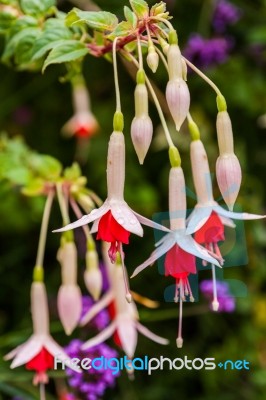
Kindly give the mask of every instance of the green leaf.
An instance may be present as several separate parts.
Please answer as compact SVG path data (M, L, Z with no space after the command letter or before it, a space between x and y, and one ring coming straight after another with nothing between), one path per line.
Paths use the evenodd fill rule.
M75 180L81 176L81 170L79 164L75 162L72 166L65 169L64 173L64 177L69 180Z
M55 0L20 0L20 2L21 8L25 14L27 14L35 16L43 16L48 12L49 12L51 8L55 6L56 4Z
M30 156L29 163L30 167L38 174L42 177L48 180L52 180L57 179L60 175L62 170L62 166L60 162L54 158L48 155L43 155L33 154Z
M46 52L50 50L54 47L60 44L65 40L71 39L72 35L69 29L65 26L64 21L59 20L55 19L51 19L46 21L46 25L44 31L40 36L35 42L32 51L32 60L36 60L44 56ZM51 21L57 21L56 22Z
M69 40L67 41L62 42L64 43L59 44L55 47L52 50L49 54L44 63L42 71L46 69L48 65L61 63L68 62L78 59L85 56L87 53L88 55L88 50L85 44L79 42L74 40Z
M160 3L157 3L152 6L150 11L150 15L154 15L165 14L166 12L166 3L161 1Z
M7 62L11 59L10 58L14 56L18 47L20 43L27 43L27 53L29 50L29 44L30 42L32 46L33 44L34 38L36 39L40 33L40 30L37 28L25 28L16 34L8 41L2 56L2 60L3 62ZM17 59L20 59L20 55L18 52L16 55ZM28 42L27 40L28 36L30 38ZM29 56L28 52L26 56Z
M66 25L71 26L77 23L86 23L90 28L102 31L111 31L117 26L118 22L117 16L109 12L101 11L97 12L91 11L86 12L75 8L67 15L66 20Z
M147 2L143 0L130 0L130 3L133 10L139 19L140 18L144 18L148 16L149 14L149 7Z
M124 14L126 19L131 25L134 29L137 27L137 18L135 14L131 11L129 7L125 6L124 9Z
M15 19L16 21L16 15L15 15L10 12L9 12L4 11L0 12L0 34L2 34L6 32L11 26L14 21Z
M33 178L35 179L30 179L29 183L22 189L22 193L27 196L36 196L42 194L45 185L45 181L43 179L39 178Z
M21 66L22 66L31 62L32 56L32 52L33 46L40 32L38 29L31 29L30 32L26 32L26 35L25 35L21 38L17 44L15 51L15 63Z
M110 39L114 39L116 37L126 36L132 33L132 26L130 22L126 21L122 21L122 22L118 24L114 31L108 36Z

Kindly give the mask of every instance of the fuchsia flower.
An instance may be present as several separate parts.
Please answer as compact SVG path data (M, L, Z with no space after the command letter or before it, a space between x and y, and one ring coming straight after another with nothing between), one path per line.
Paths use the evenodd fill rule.
M47 299L46 289L42 282L33 282L31 289L31 307L33 326L33 335L23 344L19 346L5 356L5 360L14 359L11 365L11 369L25 364L27 369L36 371L33 381L34 385L40 384L44 384L48 382L47 370L54 368L54 357L63 360L70 360L69 358L62 348L54 341L49 332L49 319Z
M131 232L142 237L143 231L141 223L154 228L169 231L168 229L140 215L131 209L125 201L124 196L125 166L125 149L124 136L122 132L114 131L110 138L108 150L107 169L107 182L108 194L107 198L103 204L99 209L95 209L77 221L55 231L56 232L61 232L76 228L92 222L94 222L91 231L93 233L97 232L97 238L110 243L109 254L110 260L115 261L117 252L122 253L122 244L128 244Z
M169 341L151 332L138 321L139 318L137 309L135 304L132 300L129 304L125 298L125 292L123 270L121 264L117 263L112 265L107 258L106 262L108 274L110 282L110 288L107 293L103 296L101 300L96 303L81 320L81 325L85 325L103 309L108 306L110 307L112 320L111 324L100 333L82 345L82 349L85 350L97 345L106 340L113 335L117 344L119 344L130 359L134 357L137 341L138 331L150 339L160 344L166 345Z
M207 262L220 266L219 262L213 257L213 252L206 250L198 244L195 241L191 236L186 234L186 200L185 183L183 171L181 167L172 167L170 171L169 180L169 201L170 223L171 232L167 233L160 241L156 243L156 248L149 258L134 270L132 277L135 276L165 254L166 254L164 266L165 266L165 275L174 277L176 281L176 291L174 300L180 302L179 325L177 341L177 347L182 347L183 342L182 335L182 302L186 300L187 295L190 301L194 301L188 278L190 274L196 274L196 256Z

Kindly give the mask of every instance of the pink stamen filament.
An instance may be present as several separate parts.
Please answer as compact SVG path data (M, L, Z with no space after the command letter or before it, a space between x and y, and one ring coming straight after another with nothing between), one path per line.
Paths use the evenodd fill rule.
M216 274L215 265L212 264L212 273L213 291L213 301L212 303L213 311L218 311L219 305L218 299L217 296L217 289ZM213 244L210 244L211 249L213 252ZM216 246L218 247L217 243Z
M129 289L127 275L125 266L124 261L124 254L122 244L121 242L119 245L119 251L121 259L121 261L123 272L124 286L125 284L126 300L129 302L127 303L131 303L132 297L132 296Z

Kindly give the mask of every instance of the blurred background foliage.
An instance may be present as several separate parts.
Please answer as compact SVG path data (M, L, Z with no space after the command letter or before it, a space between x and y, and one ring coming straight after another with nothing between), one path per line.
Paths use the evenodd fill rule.
M177 371L156 371L150 376L143 372L136 372L136 381L129 381L126 372L122 374L115 389L106 393L105 399L150 400L165 400L170 398L210 400L266 399L266 274L265 261L266 231L265 222L246 222L245 227L246 241L249 258L248 265L225 269L224 277L243 281L247 286L248 296L237 300L236 311L232 314L212 313L201 296L199 303L185 305L184 346L180 351L175 344L178 311L176 305L164 302L163 291L172 281L162 277L152 268L131 282L133 290L161 302L161 309L148 311L140 306L141 317L150 329L171 340L171 345L163 348L140 336L136 356L165 357L215 358L220 361L245 359L251 363L251 370ZM234 2L242 11L240 20L228 29L233 45L227 58L222 64L215 64L204 69L206 73L220 87L227 100L234 130L236 153L240 158L244 178L238 202L245 211L265 214L266 122L261 116L266 113L265 78L266 56L266 0L239 0ZM43 75L31 72L17 72L1 64L0 69L0 127L14 141L10 169L22 145L17 136L22 137L29 147L43 154L48 154L60 160L64 167L71 165L75 158L80 158L80 148L75 137L67 140L59 132L72 113L70 84L60 84L59 79L65 72L64 66L50 66ZM28 198L21 194L18 185L10 184L5 178L0 185L0 223L1 241L0 268L0 356L27 338L30 333L29 294L32 271L34 265L43 206L43 198ZM154 125L156 129L153 145L143 166L139 166L130 138L130 126L133 115L133 101L134 81L120 60L119 73L127 150L126 200L138 212L150 217L156 212L167 210L168 161L166 145L154 106L150 107ZM82 164L83 173L88 179L88 185L104 199L106 195L105 171L108 138L112 129L112 120L115 104L112 65L105 60L87 56L84 63L84 73L91 96L92 109L100 125L99 134L92 138L89 144L87 161ZM193 32L208 38L213 37L212 14L215 0L167 0L168 8L174 17L173 24L178 30L181 49L186 47ZM189 73L188 82L192 98L191 113L198 123L208 152L210 165L213 172L218 153L215 129L216 109L214 92L194 73ZM46 280L51 308L52 332L63 345L70 341L63 333L55 311L56 295L60 282L60 269L55 257L59 242L59 236L49 234L45 259ZM25 399L39 398L36 389L31 386L32 374L21 368L11 372L8 364L0 359L0 399L17 397ZM151 252L154 240L152 232L147 229L144 239L134 238L126 251L127 268L130 272ZM189 135L185 126L179 135L172 129L174 140L180 148L188 186L193 191L189 158ZM96 0L97 6L122 18L124 3L119 0ZM91 6L90 1L61 1L57 4L66 12L74 6ZM154 79L159 89L163 91L167 81L165 70L161 66ZM59 210L54 206L49 231L61 225ZM50 380L48 400L56 398L55 384ZM200 279L209 277L209 271L200 271ZM83 275L84 261L80 259L80 279ZM8 162L0 156L0 170ZM188 206L193 207L195 200L191 195ZM215 196L220 197L214 178ZM80 240L80 232L76 231L76 239ZM17 179L23 179L23 170ZM78 336L78 331L74 331L73 337Z

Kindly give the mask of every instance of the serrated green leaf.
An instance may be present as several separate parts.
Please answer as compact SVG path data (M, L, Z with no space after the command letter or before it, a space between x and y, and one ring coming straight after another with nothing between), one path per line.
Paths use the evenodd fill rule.
M32 60L36 60L44 56L46 52L50 50L54 47L60 44L65 40L71 39L72 35L69 29L64 25L64 21L52 19L47 21L44 31L40 36L35 42L32 51ZM50 21L58 21L55 23Z
M21 8L25 14L27 14L35 16L44 16L49 10L50 9L56 5L55 0L20 0L20 4Z
M126 20L133 26L131 27L135 29L137 25L137 18L135 14L133 13L129 7L125 6L124 9L124 13Z
M35 37L36 38L40 34L40 30L37 28L25 28L16 34L8 41L2 56L2 61L4 62L8 62L10 58L14 56L16 51L16 49L20 42L24 42L28 40L27 39L29 36L31 39ZM17 57L19 58L19 56L17 53Z
M66 18L66 25L71 26L78 23L84 23L91 28L102 31L111 31L117 26L118 22L117 16L109 12L101 11L82 11L75 8L70 12Z
M23 29L33 27L38 27L38 21L34 17L28 16L23 16L18 19L12 24L8 38L10 39L12 37L16 34L23 30Z
M139 19L140 18L144 18L148 16L149 14L149 7L147 2L143 0L130 0L130 3L133 10Z
M88 55L88 50L85 44L79 42L74 40L68 40L58 45L52 49L45 61L43 67L43 72L47 67L48 65L61 63L68 62L78 59L85 56L87 53Z
M164 14L166 11L166 3L162 1L159 3L157 3L152 6L150 11L150 15L155 15Z
M32 52L33 46L36 40L36 39L40 33L40 31L36 29L32 29L32 30L22 37L21 39L18 43L15 49L15 63L18 65L22 66L31 62L32 56Z
M114 31L109 36L110 39L114 39L116 37L121 37L129 35L132 31L133 29L131 23L127 21L122 21L122 22L118 24Z

